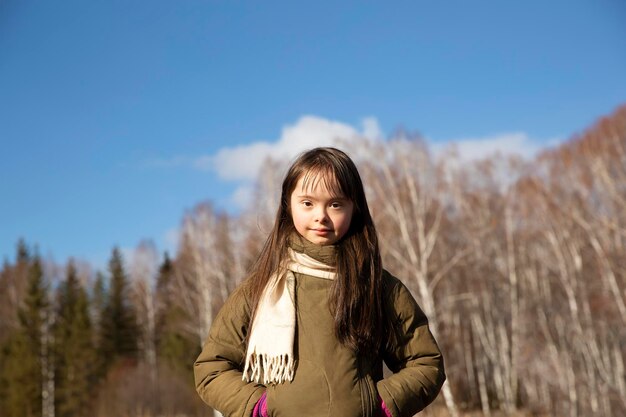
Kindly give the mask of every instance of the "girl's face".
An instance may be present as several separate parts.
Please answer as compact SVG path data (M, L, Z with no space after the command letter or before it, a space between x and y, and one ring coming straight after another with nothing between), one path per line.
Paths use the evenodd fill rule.
M334 195L325 185L324 181L314 181L304 184L304 176L301 175L290 197L290 208L294 225L299 234L312 243L319 245L332 245L341 239L349 229L352 217L354 205L352 201L342 195Z

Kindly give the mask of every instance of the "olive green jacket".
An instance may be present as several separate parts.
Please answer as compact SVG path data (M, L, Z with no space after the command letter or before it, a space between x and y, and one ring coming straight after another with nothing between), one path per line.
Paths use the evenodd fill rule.
M294 350L297 363L293 381L266 387L260 384L242 381L242 366L245 360L246 346L244 341L249 328L251 308L248 289L245 283L233 292L214 321L207 340L194 366L197 391L205 402L228 417L250 417L257 401L266 391L269 415L275 417L367 417L378 416L380 405L379 394L394 417L409 417L425 407L436 397L445 379L442 355L428 327L426 317L406 287L397 279L385 271L383 275L385 308L388 314L393 313L399 336L397 345L369 358L360 357L339 342L334 333L334 321L328 306L328 297L331 281L296 273L296 301L297 307L296 340ZM382 360L394 374L383 379Z

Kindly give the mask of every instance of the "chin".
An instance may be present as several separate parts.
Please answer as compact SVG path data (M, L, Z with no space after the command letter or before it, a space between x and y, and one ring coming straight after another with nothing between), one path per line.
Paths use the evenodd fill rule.
M334 241L330 239L317 237L318 236L314 236L306 239L310 242L317 245L323 246L330 245L334 243Z
M336 240L324 239L315 243L321 246L333 245L338 241Z

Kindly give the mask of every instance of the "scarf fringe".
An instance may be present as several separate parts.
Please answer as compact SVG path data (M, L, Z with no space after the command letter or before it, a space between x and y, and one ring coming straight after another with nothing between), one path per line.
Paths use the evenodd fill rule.
M276 356L272 356L265 354L259 354L253 353L247 357L242 379L248 382L252 382L261 383L261 377L263 374L263 384L265 385L282 383L286 381L292 381L295 369L295 362L293 356L289 354L283 354Z

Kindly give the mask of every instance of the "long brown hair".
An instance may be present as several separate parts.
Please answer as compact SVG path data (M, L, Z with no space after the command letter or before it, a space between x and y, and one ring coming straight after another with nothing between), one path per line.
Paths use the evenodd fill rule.
M351 223L348 231L337 244L337 269L338 277L333 283L329 298L329 303L334 319L336 335L341 343L359 352L376 353L383 345L384 324L383 299L382 265L375 227L369 211L361 178L353 161L343 152L335 148L326 147L312 149L300 155L291 166L283 180L281 198L273 227L249 276L252 297L253 317L262 292L272 274L278 270L287 255L290 234L297 233L290 212L290 199L299 179L304 175L304 181L314 185L320 181L332 193L344 196L352 201L354 205Z

